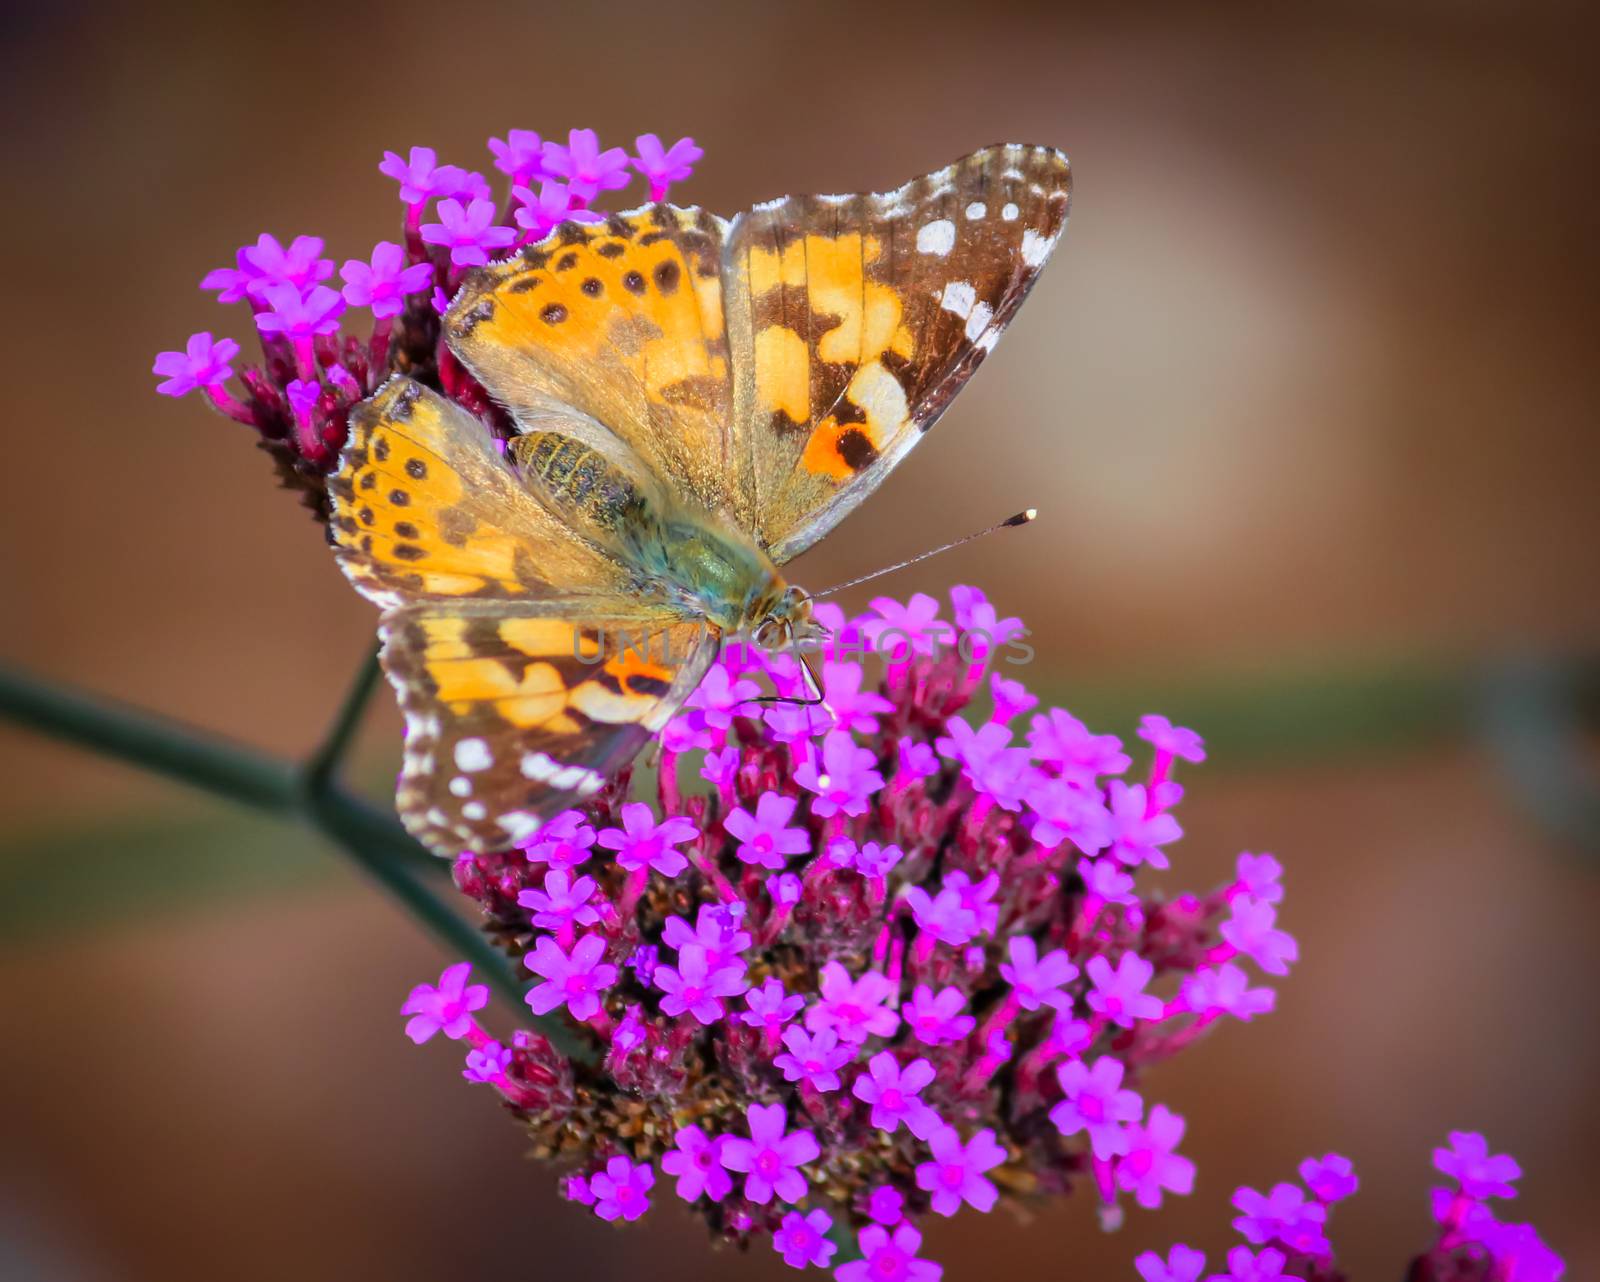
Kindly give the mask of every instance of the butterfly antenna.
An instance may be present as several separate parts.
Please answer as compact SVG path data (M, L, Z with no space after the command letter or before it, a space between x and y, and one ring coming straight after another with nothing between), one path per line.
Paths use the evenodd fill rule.
M1026 525L1037 518L1037 509L1029 508L993 525L936 548L924 552L914 557L833 586L812 596L813 600L825 598L845 589L882 577L1006 528Z
M753 698L748 702L763 703L777 703L808 707L818 706L824 703L825 695L821 681L810 660L802 653L796 652L796 657L806 672L809 686L815 697L801 699L792 696L772 695Z

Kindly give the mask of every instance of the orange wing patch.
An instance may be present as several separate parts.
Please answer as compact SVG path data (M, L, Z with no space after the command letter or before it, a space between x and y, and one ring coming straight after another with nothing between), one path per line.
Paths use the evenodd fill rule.
M390 609L414 599L474 596L526 599L550 596L550 584L560 584L564 592L618 590L630 580L621 567L579 540L527 492L501 458L486 428L463 409L409 379L396 378L352 412L350 437L329 488L333 504L332 532L343 568L358 590Z
M726 464L731 396L720 271L722 223L703 211L656 205L589 225L570 223L515 258L470 273L446 317L446 335L453 349L490 392L531 430L554 403L574 407L623 440L658 475L675 481L711 512L733 511Z
M459 613L403 610L385 620L383 664L398 693L408 729L396 805L409 830L439 853L501 848L532 835L545 818L597 790L669 719L697 684L716 652L717 633L700 623L655 620L570 618L531 612L535 607L463 604Z

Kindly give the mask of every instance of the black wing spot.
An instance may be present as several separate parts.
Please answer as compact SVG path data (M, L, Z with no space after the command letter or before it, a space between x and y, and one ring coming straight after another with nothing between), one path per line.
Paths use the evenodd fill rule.
M405 472L414 479L419 480L425 479L427 475L427 465L421 458L410 458L405 465Z
M631 270L623 276L622 283L628 291L637 295L642 295L646 290L646 283L642 274L636 270Z
M656 285L664 295L669 295L675 292L679 283L681 272L678 264L673 261L666 261L657 266L653 274Z
M559 324L568 318L568 309L560 303L552 303L545 306L540 313L542 319L547 323L553 325Z
M410 496L407 492L397 488L391 491L388 497L390 503L395 506L402 507L409 505L410 500Z

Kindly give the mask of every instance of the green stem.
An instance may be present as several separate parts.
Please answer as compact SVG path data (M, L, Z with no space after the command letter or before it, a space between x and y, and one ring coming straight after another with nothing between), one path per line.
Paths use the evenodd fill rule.
M423 868L436 877L445 864L422 848L395 819L337 786L337 770L380 675L374 654L358 674L322 744L303 767L160 716L34 679L0 665L0 715L28 728L192 786L259 812L309 823L370 874L454 952L471 960L512 1008L566 1054L588 1056L565 1025L549 1017L533 1017L522 1001L523 986L510 961L417 879Z

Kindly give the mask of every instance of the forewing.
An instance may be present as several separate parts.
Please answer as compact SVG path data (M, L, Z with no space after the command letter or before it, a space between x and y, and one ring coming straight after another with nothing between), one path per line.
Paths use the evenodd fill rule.
M422 601L474 598L514 601L579 596L614 597L627 592L633 577L617 561L580 537L528 492L502 457L488 430L466 410L408 378L397 377L352 411L349 437L338 472L328 481L333 507L331 527L339 563L356 589L387 610Z
M445 318L446 338L453 352L526 429L536 428L553 408L572 406L609 431L671 487L709 511L748 525L749 507L730 472L732 384L729 375L720 272L725 223L704 211L654 204L592 224L569 223L511 259L469 272Z
M421 605L389 613L380 628L383 665L398 694L407 729L396 806L407 829L438 855L507 848L534 835L544 820L597 791L668 720L698 683L717 652L717 633L703 624L642 615L593 616L572 602L513 606L464 603L452 611Z
M723 272L734 383L735 444L753 492L754 531L780 565L816 542L867 496L931 426L996 342L1031 287L1065 226L1071 177L1066 156L1050 148L1007 145L984 149L888 194L790 197L764 204L734 220L729 231Z

